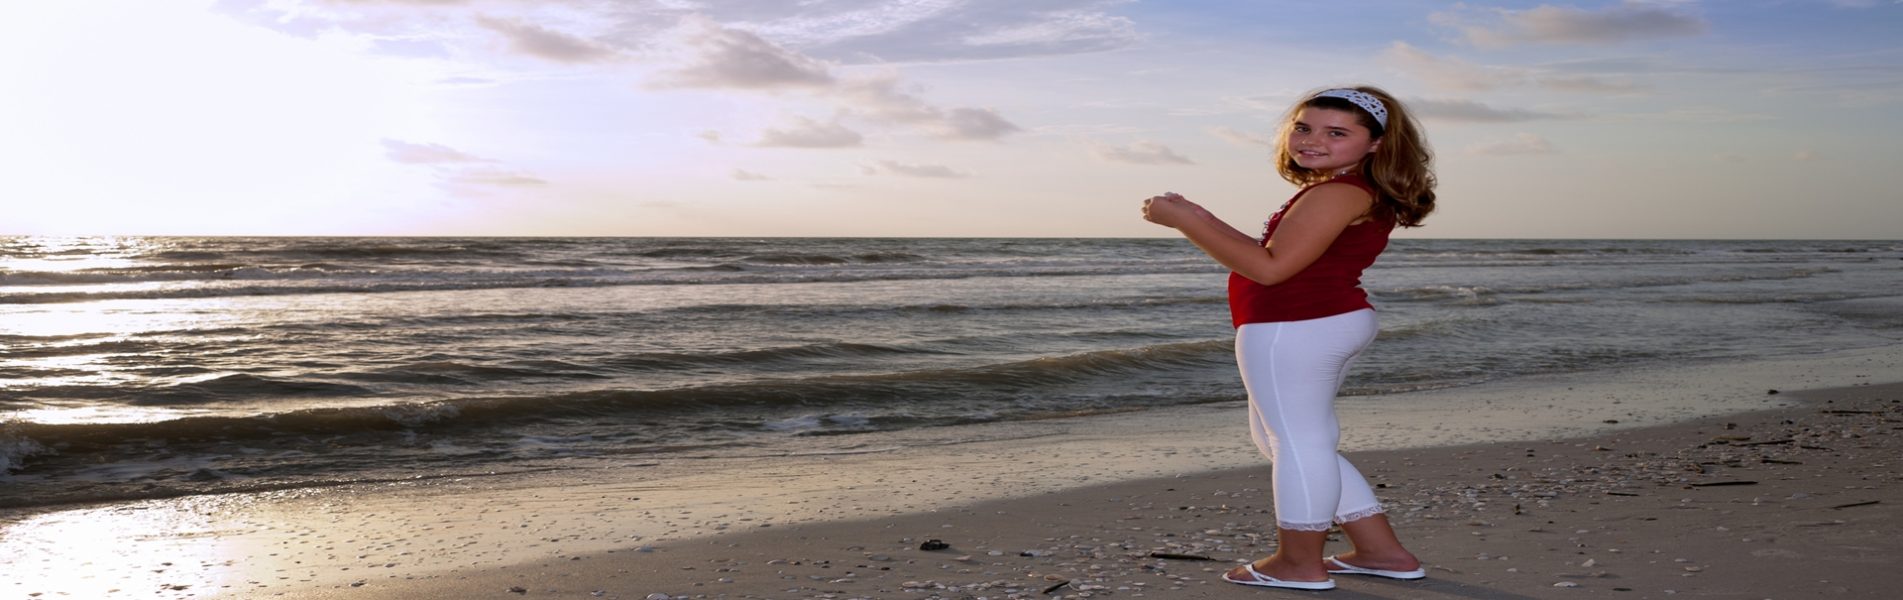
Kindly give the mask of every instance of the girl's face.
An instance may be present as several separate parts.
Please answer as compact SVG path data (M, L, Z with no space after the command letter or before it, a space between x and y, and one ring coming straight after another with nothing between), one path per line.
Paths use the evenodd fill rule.
M1372 138L1370 131L1359 123L1356 114L1346 111L1326 108L1304 107L1296 114L1286 142L1287 151L1295 163L1306 169L1333 174L1346 172L1359 165L1363 158L1377 149L1381 140Z

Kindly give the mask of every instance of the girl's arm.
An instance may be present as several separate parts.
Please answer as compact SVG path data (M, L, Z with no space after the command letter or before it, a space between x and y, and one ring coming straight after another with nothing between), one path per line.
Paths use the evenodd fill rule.
M1220 264L1245 277L1263 285L1274 285L1291 277L1314 262L1346 227L1366 214L1374 199L1363 190L1348 184L1323 184L1307 191L1283 217L1267 248L1259 246L1256 240L1227 225L1197 205L1172 193L1145 201L1144 213L1147 220L1176 229Z

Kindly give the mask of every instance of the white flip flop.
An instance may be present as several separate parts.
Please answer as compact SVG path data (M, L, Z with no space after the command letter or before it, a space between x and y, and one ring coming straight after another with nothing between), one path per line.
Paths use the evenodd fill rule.
M1333 565L1327 569L1330 574L1346 574L1363 575L1402 580L1414 580L1426 578L1426 570L1419 568L1409 571L1394 571L1364 568L1345 563L1334 556L1328 556L1324 560Z
M1323 581L1290 581L1282 580L1262 574L1256 571L1251 564L1243 564L1244 571L1252 578L1248 580L1239 580L1230 578L1227 571L1220 577L1225 581L1245 586L1266 587L1303 590L1326 590L1333 589L1337 586L1332 579Z

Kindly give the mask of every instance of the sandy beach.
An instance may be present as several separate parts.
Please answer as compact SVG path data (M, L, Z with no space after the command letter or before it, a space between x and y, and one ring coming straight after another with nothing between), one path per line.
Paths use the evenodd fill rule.
M1248 589L1216 580L1223 569L1272 551L1267 462L1256 455L1232 414L1239 406L1211 406L909 433L910 437L826 436L807 453L775 456L715 456L596 469L172 499L1 515L9 557L0 595L23 598L1067 598L1234 598L1301 593ZM1397 529L1429 566L1430 578L1419 583L1343 577L1330 596L1346 598L1876 598L1903 581L1893 568L1903 547L1894 535L1903 499L1897 431L1903 424L1903 348L1891 347L1785 359L1541 377L1341 402L1350 456L1381 489ZM949 547L921 550L932 539Z

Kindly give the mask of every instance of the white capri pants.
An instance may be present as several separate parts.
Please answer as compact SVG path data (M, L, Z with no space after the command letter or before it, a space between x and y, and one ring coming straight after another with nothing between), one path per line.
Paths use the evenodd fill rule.
M1278 528L1306 531L1327 531L1334 522L1346 523L1380 514L1383 509L1363 476L1338 451L1340 431L1332 403L1352 361L1374 340L1378 327L1374 310L1364 310L1304 321L1244 324L1237 329L1236 356L1249 398L1249 420L1253 442L1271 460L1274 507Z

